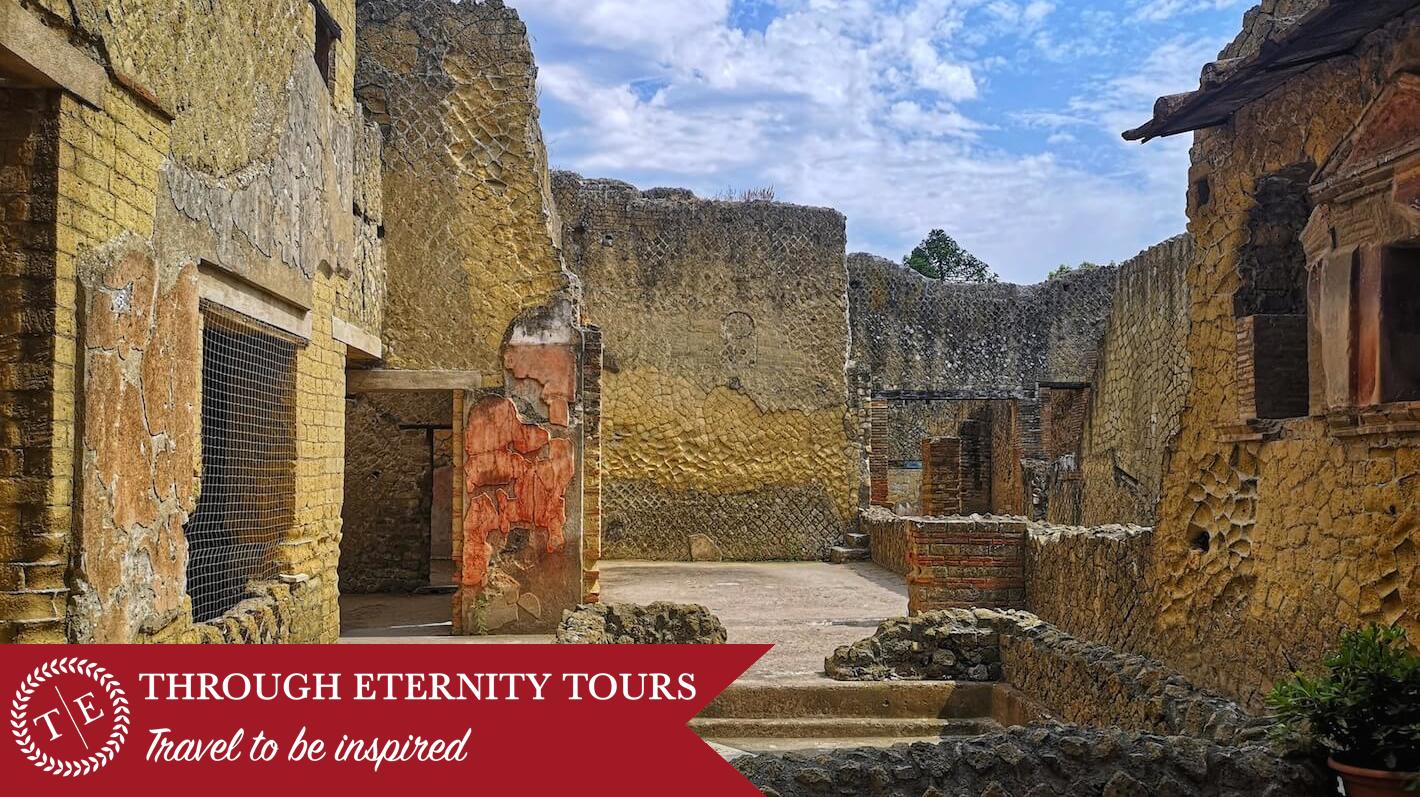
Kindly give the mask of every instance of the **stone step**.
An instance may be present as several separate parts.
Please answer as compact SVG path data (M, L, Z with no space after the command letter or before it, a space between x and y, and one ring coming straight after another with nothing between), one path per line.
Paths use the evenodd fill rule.
M866 549L837 546L830 549L830 561L834 564L843 564L849 562L866 561L871 559L871 552Z
M842 682L822 678L809 682L788 684L769 682L741 682L733 684L699 715L705 719L865 718L882 719L961 719L993 716L993 683L975 683L895 681L871 682Z
M713 740L767 738L804 739L845 738L937 738L983 734L1001 730L1001 725L988 718L948 719L913 718L831 717L827 718L789 718L785 719L763 718L698 718L690 721L690 728L704 738Z

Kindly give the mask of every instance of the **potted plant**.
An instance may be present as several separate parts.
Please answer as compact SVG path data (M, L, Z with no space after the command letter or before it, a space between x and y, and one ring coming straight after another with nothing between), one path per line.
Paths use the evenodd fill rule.
M1343 633L1338 650L1325 658L1325 675L1315 678L1300 674L1277 685L1267 700L1279 721L1279 733L1288 741L1328 755L1331 768L1339 774L1350 797L1420 793L1420 656L1411 648L1404 628L1375 626Z

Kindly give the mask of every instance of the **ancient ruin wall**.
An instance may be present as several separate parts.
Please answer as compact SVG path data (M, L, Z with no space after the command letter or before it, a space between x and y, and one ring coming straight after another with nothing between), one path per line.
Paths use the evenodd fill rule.
M1068 500L1050 501L1051 521L1066 524L1132 523L1151 526L1155 523L1168 448L1177 435L1190 377L1185 346L1189 327L1187 271L1193 257L1192 240L1181 235L1149 249L1119 267L1118 279L1099 361L1093 377L1080 460L1074 464L1083 489L1077 503Z
M582 344L576 291L557 251L561 231L551 199L546 153L538 120L536 70L527 32L515 11L498 2L360 0L358 5L360 49L356 89L384 132L383 192L389 280L385 312L386 366L393 369L470 371L481 375L483 390L460 397L464 414L456 417L465 477L455 498L462 511L462 531L453 544L460 588L454 620L456 632L546 631L581 597L582 422L578 391ZM529 447L512 457L500 448L512 439Z
M54 385L53 428L74 428L49 440L51 458L68 449L76 454L73 521L67 496L50 491L48 526L23 532L59 544L22 546L21 555L33 566L68 565L63 582L28 579L7 635L21 641L333 641L338 631L335 568L341 489L344 345L333 338L333 319L341 295L354 304L348 276L363 268L378 283L375 226L355 199L356 141L371 141L353 98L353 36L336 42L328 80L314 62L315 11L300 0L274 0L239 7L115 9L93 2L48 5L33 12L71 33L77 56L106 60L110 80L89 104L67 94L57 98L58 157L53 254L55 356L75 369ZM194 625L185 586L187 547L182 530L199 494L201 321L197 302L210 273L236 277L285 303L310 322L296 360L294 487L299 505L272 556L288 584L254 585L249 599L220 622ZM327 3L340 26L353 28L353 2ZM378 150L365 146L363 164L378 160ZM39 612L41 595L53 608Z
M408 592L430 585L435 532L451 530L451 520L442 530L434 528L437 471L452 466L448 446L439 447L436 432L452 429L452 397L447 393L374 393L352 397L346 409L346 481L340 563L341 594ZM438 496L448 503L448 494Z
M959 391L970 394L1025 393L1033 396L1038 382L1088 382L1092 374L1115 279L1113 267L1079 271L1036 285L950 283L927 278L890 260L856 253L849 258L852 341L851 359L855 390L876 393L891 391Z
M996 463L995 482L1011 495L993 510L1026 513L1033 504L1020 461L1041 458L1039 382L1086 383L1092 377L1117 275L1114 268L1083 270L1036 285L954 283L931 280L894 262L864 254L849 256L849 293L852 334L849 373L853 424L864 445L860 469L864 495L871 494L866 444L872 433L867 404L876 398L898 404L923 402L902 430L891 419L890 441L927 427L936 435L957 436L962 404L953 406L951 399L1016 399L1021 403L1011 411L1020 430L1017 455ZM911 474L900 473L897 493L910 490ZM1009 457L1011 445L1000 446Z
M359 0L358 11L359 61L355 89L384 131L383 206L399 209L385 220L389 278L386 312L386 364L391 368L476 370L492 385L504 383L502 347L515 319L568 289L556 248L557 227L550 202L546 154L538 119L536 69L525 26L514 11L499 2Z
M59 142L58 97L34 92L0 89L0 205L6 209L0 225L0 391L0 547L4 551L0 582L8 610L0 624L0 643L62 639L62 627L56 634L53 619L63 615L64 558L71 492L67 475L72 472L72 449L52 445L53 440L73 439L73 397L59 387L73 384L72 364L74 321L72 293L64 299L56 295L55 210Z
M605 480L602 487L604 551L611 558L688 559L691 536L703 535L725 560L816 559L841 541L856 508L856 464L845 425L847 325L844 218L836 212L764 202L735 203L703 201L682 190L639 191L630 185L558 173L555 185L568 263L583 281L587 321L602 328L604 351L603 402Z
M1323 418L1296 418L1251 439L1224 431L1239 426L1234 294L1240 283L1239 266L1259 178L1305 162L1320 164L1344 140L1394 69L1420 44L1420 20L1414 12L1367 38L1355 53L1315 66L1237 114L1232 123L1197 134L1191 183L1211 190L1190 192L1190 228L1198 253L1188 272L1190 330L1187 349L1191 377L1176 450L1165 476L1163 502L1147 580L1159 608L1145 651L1170 663L1201 684L1217 688L1251 705L1294 665L1317 662L1342 628L1372 621L1401 624L1420 637L1420 444L1415 435L1382 425L1370 433L1333 434ZM1337 225L1342 247L1359 241L1347 237L1374 227Z
M1026 554L1027 608L1043 620L1080 639L1106 644L1124 652L1148 650L1149 619L1155 610L1153 591L1147 581L1151 559L1154 530L1136 526L1079 527L1031 524Z

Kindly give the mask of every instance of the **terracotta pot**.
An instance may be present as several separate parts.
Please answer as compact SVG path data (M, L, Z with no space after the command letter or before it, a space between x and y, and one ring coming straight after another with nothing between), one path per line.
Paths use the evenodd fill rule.
M1420 782L1420 773L1404 773L1365 769L1346 765L1338 762L1333 758L1328 761L1329 766L1339 774L1344 784L1347 797L1392 797L1396 795L1416 795L1406 789L1414 783Z

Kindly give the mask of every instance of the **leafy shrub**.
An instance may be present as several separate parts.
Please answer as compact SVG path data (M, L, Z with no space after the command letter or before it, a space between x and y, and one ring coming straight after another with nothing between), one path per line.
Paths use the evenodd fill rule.
M1300 674L1277 685L1267 701L1280 721L1285 740L1327 752L1338 761L1352 766L1398 772L1420 772L1420 658L1410 647L1404 628L1374 626L1342 634L1339 650L1324 659L1326 673L1317 679Z

